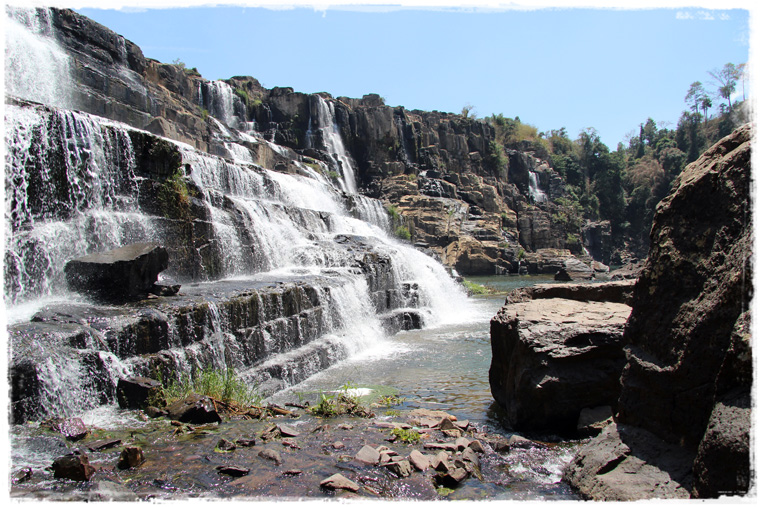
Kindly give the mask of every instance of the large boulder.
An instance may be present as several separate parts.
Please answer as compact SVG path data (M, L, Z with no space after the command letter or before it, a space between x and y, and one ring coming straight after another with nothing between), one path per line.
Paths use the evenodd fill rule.
M571 433L575 431L581 411L585 408L616 404L619 391L618 379L625 363L623 329L631 307L620 303L575 301L557 298L524 301L503 307L491 321L492 362L489 373L491 391L496 401L506 410L509 423L514 430Z
M65 266L66 279L71 289L105 300L120 300L133 298L150 292L156 283L160 272L168 267L169 257L166 248L154 243L137 243L131 245L103 252L90 254L70 261Z
M690 485L692 477L682 477L681 485L694 496L715 497L724 494L744 494L750 486L750 394L752 374L748 308L752 289L752 225L750 201L751 162L751 126L745 125L719 142L683 171L674 183L673 190L658 206L651 234L651 251L636 286L631 315L625 330L625 339L630 343L622 376L617 425L642 429L668 444L681 448L682 467L694 471L694 489ZM613 473L626 472L642 491L652 489L654 479L625 468L625 462L611 457L594 473L586 474L588 460L576 459L567 468L567 477L586 475L590 480L572 482L585 497L600 499L597 486ZM642 497L631 492L630 499ZM662 497L672 496L661 490Z

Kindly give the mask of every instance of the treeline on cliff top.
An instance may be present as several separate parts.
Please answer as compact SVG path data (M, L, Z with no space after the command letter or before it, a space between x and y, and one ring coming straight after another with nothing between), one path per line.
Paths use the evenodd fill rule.
M581 132L576 140L571 140L564 128L542 132L517 118L511 119L499 114L484 119L496 129L496 138L489 147L491 162L498 168L507 167L505 148L533 151L537 157L547 160L567 182L568 196L553 200L559 206L553 217L556 222L566 222L569 230L579 230L584 220L610 220L614 245L646 257L649 244L649 235L656 205L667 195L675 178L687 164L695 160L714 143L748 120L749 115L744 88L746 81L745 65L728 63L721 69L708 72L712 83L706 87L699 80L691 84L684 98L687 108L682 114L675 129L667 128L650 118L639 126L639 134L631 136L626 145L621 141L613 152L603 143L594 128L588 128ZM737 91L737 86L741 86L742 101L732 103L731 99ZM467 117L472 106L466 106L461 113Z

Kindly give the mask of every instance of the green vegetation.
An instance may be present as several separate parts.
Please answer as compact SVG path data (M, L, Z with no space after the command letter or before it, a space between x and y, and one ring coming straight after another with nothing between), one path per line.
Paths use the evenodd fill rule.
M337 393L328 394L322 391L319 395L319 400L317 404L310 408L311 414L322 417L332 417L344 414L348 414L360 417L370 417L375 416L368 409L360 404L359 398L349 392L356 387L352 382L346 382Z
M171 176L164 181L158 189L157 196L158 205L165 218L189 221L191 219L190 214L190 192L187 185L182 168L178 167Z
M519 117L508 118L500 114L485 119L495 130L495 139L488 148L488 156L494 175L498 176L502 150L509 148L530 151L548 162L565 180L568 197L554 201L560 208L553 213L552 221L563 226L570 244L580 237L580 228L585 220L610 220L613 247L626 246L645 256L649 243L649 235L656 205L667 195L675 178L687 164L695 160L710 146L749 119L745 98L738 103L731 101L736 91L746 80L745 66L728 63L723 68L708 72L713 88L695 80L686 91L684 100L687 107L674 130L650 118L639 125L637 134L633 131L626 143L619 143L614 151L607 147L593 128L584 129L573 141L564 128L541 133L531 125L522 122ZM709 115L717 109L717 115Z
M262 399L255 386L250 386L237 376L232 366L222 370L209 367L190 375L182 374L179 379L170 381L165 385L163 390L166 403L170 403L177 400L182 399L193 393L205 395L228 404L234 404L244 407L261 405Z
M483 295L488 294L492 291L489 288L483 285L472 282L468 280L464 279L462 283L468 292L469 294L476 295Z
M420 433L416 430L412 429L394 428L391 432L391 436L404 443L412 444L419 442L420 438Z
M395 231L395 235L399 238L405 240L410 241L412 236L411 232L407 226L403 225L396 227Z

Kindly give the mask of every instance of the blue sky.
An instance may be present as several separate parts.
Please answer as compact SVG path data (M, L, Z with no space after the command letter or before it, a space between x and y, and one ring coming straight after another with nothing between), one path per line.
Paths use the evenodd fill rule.
M750 46L750 2L723 0L720 11L710 2L659 1L640 4L605 2L618 9L581 8L570 2L543 2L555 6L530 11L490 6L475 8L443 0L428 6L381 7L367 3L328 7L290 0L291 8L272 9L249 5L147 9L135 2L125 4L126 9L76 9L139 45L146 56L167 63L180 59L208 79L225 79L235 75L252 75L266 87L289 86L304 93L326 91L335 96L357 97L376 92L390 105L415 109L460 112L465 105L472 105L478 118L500 113L533 125L542 131L564 127L572 139L586 127L594 127L611 150L650 117L673 128L686 105L684 98L692 81L700 81L711 90L709 71L748 61Z

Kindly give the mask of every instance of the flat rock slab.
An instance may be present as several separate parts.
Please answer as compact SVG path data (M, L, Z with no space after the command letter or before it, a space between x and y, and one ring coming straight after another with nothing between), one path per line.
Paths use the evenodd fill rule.
M506 410L510 424L515 430L575 432L581 409L605 405L614 406L620 390L618 380L625 362L623 330L632 307L619 303L603 302L587 302L556 298L531 300L504 306L491 321L492 361L489 376L491 390L495 400Z
M325 488L334 490L339 489L355 492L359 491L360 487L357 483L354 482L344 476L340 474L334 474L321 482L320 485Z
M138 243L108 251L86 255L69 261L64 268L67 282L72 290L110 301L128 299L150 292L158 278L158 274L168 267L169 258L167 249L155 243Z

